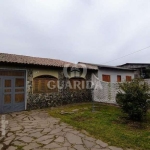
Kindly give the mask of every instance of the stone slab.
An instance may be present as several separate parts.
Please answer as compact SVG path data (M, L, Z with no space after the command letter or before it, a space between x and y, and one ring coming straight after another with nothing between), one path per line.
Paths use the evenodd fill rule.
M80 136L70 133L67 133L66 136L67 140L72 144L83 144Z

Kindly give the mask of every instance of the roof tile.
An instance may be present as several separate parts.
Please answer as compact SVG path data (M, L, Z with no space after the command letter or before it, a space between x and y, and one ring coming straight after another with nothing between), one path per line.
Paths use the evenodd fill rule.
M70 67L74 67L75 66L79 68L83 67L82 66L78 64L74 64L70 62L68 62L56 59L42 58L36 57L26 56L13 54L1 53L0 54L0 62L13 63L23 64L34 65L49 66L59 67L63 67L67 64L69 64ZM89 66L86 67L89 69L95 69L95 67Z

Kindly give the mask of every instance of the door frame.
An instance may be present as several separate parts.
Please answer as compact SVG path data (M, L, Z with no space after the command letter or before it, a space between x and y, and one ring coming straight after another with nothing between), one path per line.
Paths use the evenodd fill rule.
M13 94L14 96L14 89L13 88L14 84L14 80L12 76L1 76L2 83L1 81L2 85L1 83L2 87L2 91L1 92L2 96L1 94L2 98L1 103L2 101L1 105L2 103L1 107L2 105L2 113L5 113L3 111L3 107L7 106L11 106L11 108L10 112L12 112L12 108L14 104L14 99ZM9 104L5 104L5 95L8 95L6 94L11 94L11 102ZM5 87L5 81L7 80L11 80L11 87ZM11 92L8 92L8 93L4 91L7 89L11 89Z
M27 108L27 93L28 95L27 90L27 69L23 69L11 68L0 68L0 70L13 71L24 71L25 73L25 77L24 75L25 79L25 106L24 110L28 109ZM2 77L1 75L0 78ZM6 75L6 77L7 77L7 76ZM1 85L2 85L2 84L1 83ZM2 104L2 103L1 102L1 104Z

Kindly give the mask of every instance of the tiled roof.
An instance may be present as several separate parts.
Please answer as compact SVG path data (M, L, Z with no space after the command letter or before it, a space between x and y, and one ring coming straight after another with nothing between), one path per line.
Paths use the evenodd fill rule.
M11 63L16 63L20 64L33 65L48 66L60 67L64 67L67 64L69 64L70 67L74 66L76 64L73 64L73 63L60 60L54 59L44 58L34 57L19 55L14 54L0 53L0 62ZM94 69L96 68L88 67L88 69ZM76 65L80 68L81 66Z
M100 69L101 68L106 68L118 70L122 70L135 71L134 69L130 69L121 67L111 66L99 64L94 64L81 62L78 62L78 64L86 64L88 67L90 64L91 68L93 65L93 67L96 66Z

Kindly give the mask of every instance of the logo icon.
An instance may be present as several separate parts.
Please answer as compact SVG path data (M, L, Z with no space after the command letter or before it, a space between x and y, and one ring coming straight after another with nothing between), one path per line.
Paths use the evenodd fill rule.
M87 68L85 64L73 64L75 65L69 64L65 64L63 70L64 76L67 78L73 78L80 77L85 78L87 73Z

